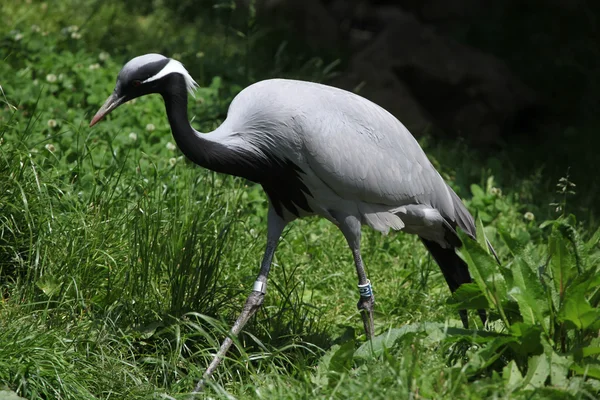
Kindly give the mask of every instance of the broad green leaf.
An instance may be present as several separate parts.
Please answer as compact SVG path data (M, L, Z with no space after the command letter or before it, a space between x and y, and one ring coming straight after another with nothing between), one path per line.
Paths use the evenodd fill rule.
M558 233L570 243L576 268L579 273L583 272L582 268L581 257L584 252L584 246L581 240L578 232L576 228L575 229L576 223L575 217L571 214L566 218L557 220L553 227L553 231Z
M160 320L156 321L154 321L148 324L135 329L139 334L141 338L145 339L149 339L151 337L156 333L157 329L162 328L165 326L164 322Z
M584 248L586 252L588 252L592 250L600 241L600 226L591 237L584 245Z
M550 367L550 382L553 386L561 388L567 388L569 384L568 376L570 367L573 363L572 359L562 355L557 354L545 338L542 342L544 348L544 352L548 360Z
M36 283L36 286L45 294L49 297L58 292L62 286L62 282L55 278L47 275L43 275Z
M469 238L466 234L459 232L463 245L460 251L468 265L471 274L489 303L499 310L502 308L501 301L506 298L507 294L506 289L506 282L496 261L490 254L475 241Z
M489 250L487 244L487 239L485 235L485 232L483 224L481 218L478 217L476 220L476 237L477 241L482 248L487 249L489 254Z
M0 400L26 400L25 398L21 397L16 393L12 391L6 390L0 390Z
M584 365L574 364L569 368L574 372L579 375L590 377L597 379L600 379L600 369L596 366Z
M329 371L341 373L346 372L350 369L352 365L355 343L352 339L342 344L333 354L329 362Z
M511 360L503 369L502 373L502 377L505 383L509 390L513 390L517 388L523 382L523 377L515 361Z
M480 219L485 222L488 223L492 221L493 221L493 216L488 213L484 211L478 211L477 215L478 219Z
M554 220L547 220L543 222L539 225L540 230L541 229L543 229L551 225L555 224L556 221Z
M476 333L467 329L448 327L446 324L429 322L406 325L396 329L391 329L387 332L376 337L360 346L354 353L354 358L360 360L367 360L380 355L387 349L392 348L399 340L403 340L408 335L414 336L418 334L425 336L424 343L438 343L455 334L472 336ZM481 332L481 335L478 334L475 336L483 342L491 340L500 335L490 332Z
M543 287L538 277L526 261L520 257L516 257L512 265L513 281L515 285L509 292L517 301L524 322L531 325L540 324L546 332L549 330L545 318L549 310L548 300Z
M354 353L354 358L359 359L364 359L364 360L379 356L387 349L392 348L396 341L403 336L409 333L414 333L421 332L425 329L421 325L415 324L407 325L396 329L391 329L386 333L376 336L359 347Z
M458 309L487 309L490 305L484 294L476 283L462 284L452 295L447 303L454 306Z
M480 198L485 197L485 193L481 187L479 185L475 184L471 184L470 188L472 193L474 197L478 197Z
M352 366L355 341L350 339L349 341L342 343L341 345L337 344L331 347L320 359L317 369L317 373L314 378L315 383L322 386L330 385L331 386L337 383L341 374L347 372Z
M549 242L550 267L555 288L559 295L562 302L566 288L577 271L576 265L571 253L567 246L571 244L559 233L554 229L549 239Z
M591 306L585 297L585 293L588 285L584 282L577 285L567 292L562 308L559 311L559 319L562 321L567 321L571 323L578 329L585 329L599 320L600 320L600 310L591 307Z
M486 181L486 191L489 192L494 186L494 176L489 176L487 180Z
M455 327L439 327L446 334L445 341L447 343L454 343L462 341L466 339L470 342L480 345L486 345L494 341L498 338L505 338L509 339L506 343L518 340L512 336L503 333L478 330L473 330Z
M590 329L597 332L600 327L600 309L596 308L592 308L592 310L585 313L581 316L581 320L583 325L583 329Z
M335 344L320 358L318 366L318 369L322 371L322 372L326 372L330 370L330 367L331 359L338 350L340 349L341 345L337 344Z
M528 361L528 368L527 373L524 379L525 386L524 390L531 390L542 387L544 386L550 372L550 366L546 356L545 355L531 356Z
M515 323L510 326L510 332L516 340L510 344L511 348L517 353L522 355L535 354L540 354L543 350L541 342L541 327L538 325L531 325L520 322L519 323Z
M522 232L517 236L510 233L505 229L499 226L498 231L500 236L506 245L513 256L519 254L520 252L530 240L529 235L525 234Z
M583 348L577 349L574 352L576 358L579 359L595 355L600 354L600 347L592 347L588 346Z
M516 338L508 336L503 336L501 337L497 337L477 351L477 355L482 359L477 367L481 371L489 367L499 359L503 354L504 350L514 342ZM473 371L474 374L477 371Z
M506 212L510 210L510 208L509 204L507 204L505 200L501 199L496 199L494 203L495 208L500 211L502 212Z
M588 288L595 289L599 289L598 286L600 286L600 274L595 274L595 275L591 277L587 280L588 284ZM594 270L591 271L595 272Z

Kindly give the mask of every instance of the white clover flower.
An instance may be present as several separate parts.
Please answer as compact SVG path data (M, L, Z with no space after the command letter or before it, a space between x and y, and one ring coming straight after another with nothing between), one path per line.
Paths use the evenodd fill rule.
M104 51L100 53L98 57L100 61L105 61L109 59L110 58L110 54Z
M34 79L32 83L33 83L34 86L38 86L39 85L39 81L38 79Z
M71 38L77 40L81 38L82 37L81 33L77 32L72 32L71 34Z
M54 74L49 74L46 76L46 80L50 83L53 83L57 81L57 76Z
M171 158L169 159L169 163L171 166L175 166L177 162L177 158Z
M149 124L146 125L145 129L149 132L151 132L155 130L156 129L154 124L149 123Z
M490 187L490 192L492 195L500 197L502 194L502 190L496 187L492 187L491 189Z
M134 132L130 132L128 136L131 141L136 141L137 139L137 134Z
M196 55L197 58L203 58L205 54L203 53L205 52L199 51L201 52L197 52Z
M79 29L79 27L75 25L72 25L66 28L67 32L77 32Z
M35 24L31 26L31 31L37 33L41 31L41 28L37 25Z
M526 219L528 221L532 221L536 218L535 217L533 213L528 211L529 212L524 213L524 219Z
M58 124L56 120L54 119L49 119L47 122L48 127L53 128L55 128Z
M49 143L45 145L45 149L49 151L50 153L54 153L56 150L55 146L52 144Z
M91 70L99 69L100 68L100 64L96 63L89 65L88 69L89 68Z
M20 32L15 34L14 39L16 41L21 41L19 40L23 39L24 35Z
M176 149L176 145L171 142L167 142L166 147L167 149L171 151L175 151Z

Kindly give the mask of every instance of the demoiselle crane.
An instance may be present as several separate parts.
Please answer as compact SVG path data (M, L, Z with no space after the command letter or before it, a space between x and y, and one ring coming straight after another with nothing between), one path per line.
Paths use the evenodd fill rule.
M179 61L156 54L147 54L132 59L120 70L114 91L90 122L90 128L120 105L135 98L152 93L162 94L173 136L179 148L194 163L214 171L241 177L262 185L269 199L267 243L257 279L239 317L196 388L200 390L204 380L209 378L232 344L231 337L238 335L246 323L262 304L266 292L268 276L274 253L283 230L292 220L313 215L322 216L339 227L352 252L358 278L359 297L358 308L361 313L367 338L374 336L373 317L374 298L370 282L367 278L360 250L362 224L387 234L390 229L399 230L418 235L438 264L452 293L471 279L466 263L454 251L462 244L455 229L459 228L475 239L475 226L472 217L453 190L447 185L428 159L418 143L402 123L384 109L359 95L322 84L282 79L271 79L256 83L242 90L232 101L225 120L214 132L199 133L189 123L187 110L188 92L192 93L198 85ZM460 314L463 325L468 327L467 312L461 309ZM485 321L485 314L480 312L481 319Z

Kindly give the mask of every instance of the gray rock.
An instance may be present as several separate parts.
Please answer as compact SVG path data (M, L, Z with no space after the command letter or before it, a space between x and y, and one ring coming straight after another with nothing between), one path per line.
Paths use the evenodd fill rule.
M524 112L536 106L538 101L535 93L514 76L504 62L493 56L464 45L437 33L435 29L420 22L410 14L397 9L386 13L388 25L374 40L353 56L349 69L336 83L348 89L352 89L362 83L360 93L381 105L399 118L416 135L428 130L465 136L482 143L497 142L504 131L511 130Z

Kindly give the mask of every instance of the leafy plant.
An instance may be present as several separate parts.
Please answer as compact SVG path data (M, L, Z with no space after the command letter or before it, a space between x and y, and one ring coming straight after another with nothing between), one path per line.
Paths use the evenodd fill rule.
M600 326L598 265L600 229L586 243L579 237L573 216L543 223L540 227L550 229L545 255L542 259L530 246L523 246L521 251L513 249L514 257L504 266L498 266L495 261L479 243L464 238L464 247L460 250L475 276L475 282L458 290L453 298L453 303L458 307L476 309L485 306L491 315L488 325L500 330L496 335L504 342L494 351L504 359L503 373L513 386L525 390L542 387L549 382L554 388L568 389L570 376L576 375L600 379L597 359L598 349L598 330ZM514 246L519 240L508 236L507 246Z

